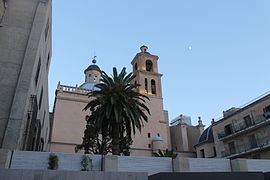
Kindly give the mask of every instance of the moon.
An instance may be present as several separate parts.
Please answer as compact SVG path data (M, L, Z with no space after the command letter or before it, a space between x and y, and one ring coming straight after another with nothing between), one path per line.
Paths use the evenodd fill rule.
M189 46L188 49L191 50L192 50L192 46Z

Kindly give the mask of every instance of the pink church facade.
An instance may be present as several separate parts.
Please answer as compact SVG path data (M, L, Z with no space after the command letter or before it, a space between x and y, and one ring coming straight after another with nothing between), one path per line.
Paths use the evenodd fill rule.
M133 73L137 75L133 83L137 83L142 85L138 88L138 91L148 96L150 100L146 104L152 114L148 116L148 123L144 123L144 127L140 133L138 130L133 138L133 143L131 147L131 156L151 156L159 149L164 150L172 148L168 113L163 107L163 102L161 80L162 75L158 71L158 57L147 52L147 46L141 46L141 52L135 56L131 63L133 67ZM86 94L93 90L95 84L99 82L101 74L100 68L96 65L95 59L92 64L84 71L85 75L85 81L80 87L75 87L58 84L55 100L53 114L53 119L51 135L48 151L57 152L74 153L75 146L82 143L82 139L86 122L84 117L90 113L87 111L82 111L88 102L91 101ZM186 151L183 156L194 156L195 152Z

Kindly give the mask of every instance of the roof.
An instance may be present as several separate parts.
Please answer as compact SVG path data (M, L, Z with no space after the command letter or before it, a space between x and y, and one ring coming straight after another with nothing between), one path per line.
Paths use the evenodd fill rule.
M100 68L96 65L94 64L90 65L84 72L85 74L87 71L94 70L101 72Z
M94 90L98 90L100 89L95 87L95 83L84 83L79 87L86 89Z
M199 139L198 145L199 144L207 142L214 142L213 132L212 127L212 125L210 126L206 129L204 130Z
M218 118L216 122L213 124L215 125L235 115L253 106L258 103L263 101L269 98L270 98L270 91L269 91L265 93L256 98L245 104L239 107L239 110L236 111L225 117Z
M163 139L161 137L157 136L153 138L153 141L163 141Z

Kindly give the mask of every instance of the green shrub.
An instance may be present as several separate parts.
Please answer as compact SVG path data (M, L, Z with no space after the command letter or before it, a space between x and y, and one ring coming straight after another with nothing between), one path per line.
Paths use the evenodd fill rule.
M83 155L80 163L81 163L82 170L81 168L82 171L87 171L92 170L92 159L88 156L87 155Z
M49 155L48 164L48 169L53 170L54 170L58 169L58 156L56 154L52 153Z

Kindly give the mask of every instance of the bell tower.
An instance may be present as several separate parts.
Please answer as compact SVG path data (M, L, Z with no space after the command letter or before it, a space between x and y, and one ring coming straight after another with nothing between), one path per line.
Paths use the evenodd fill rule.
M134 58L131 63L133 68L133 72L136 76L132 83L142 85L138 87L138 92L146 95L149 97L149 101L145 101L145 105L149 108L151 115L147 115L148 117L148 122L144 123L144 127L142 128L141 132L136 133L133 139L133 144L131 148L131 156L152 156L152 153L157 151L159 149L163 150L167 149L171 149L169 128L168 113L163 107L163 100L162 95L161 80L162 74L159 73L158 68L158 56L150 54L147 46L141 46L140 51Z
M138 91L143 94L159 97L162 97L161 80L161 76L163 75L158 72L158 65L157 60L158 62L158 56L153 55L148 52L148 47L144 45L140 47L141 52L137 54L134 58L131 63L133 67L133 72L136 76L133 83L136 83L141 85L142 86L138 87Z

